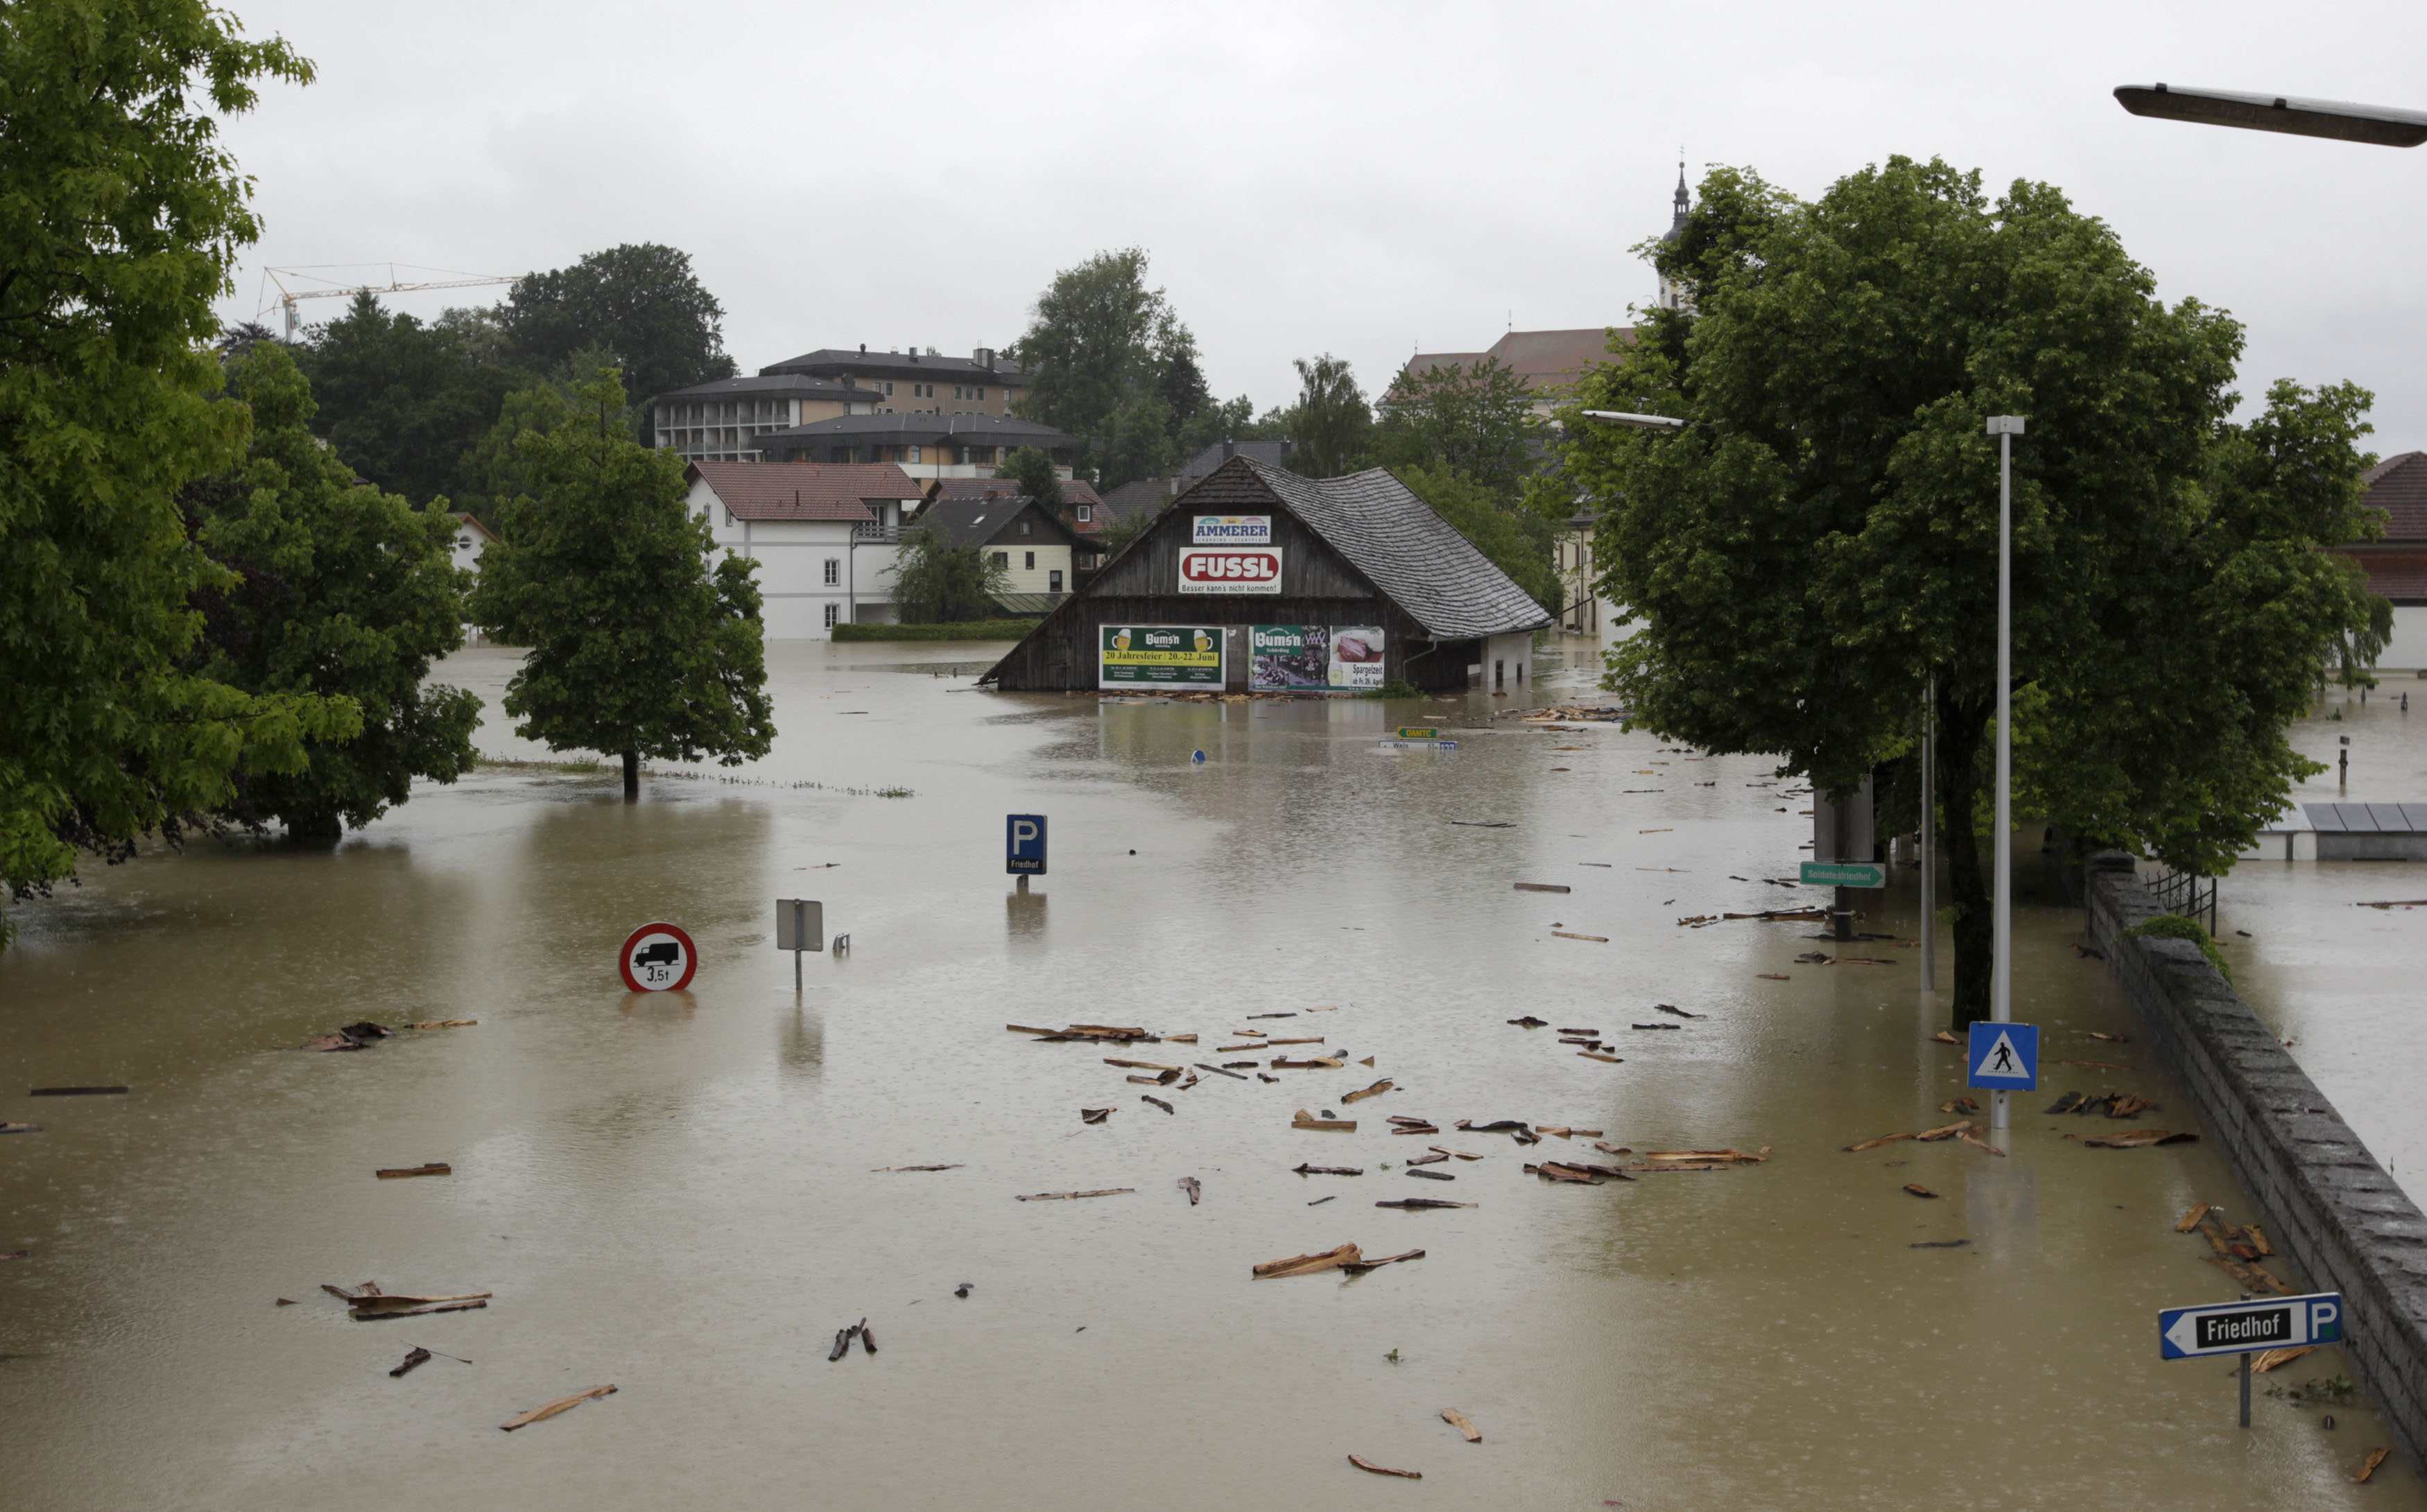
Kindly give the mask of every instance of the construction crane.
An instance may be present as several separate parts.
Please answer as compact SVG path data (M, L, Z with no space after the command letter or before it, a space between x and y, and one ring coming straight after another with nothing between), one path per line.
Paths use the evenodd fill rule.
M297 301L317 298L350 297L362 293L394 293L508 285L516 282L520 275L486 276L390 262L387 266L391 280L385 286L374 284L336 285L311 272L310 268L341 268L380 266L376 265L311 265L305 268L269 268L264 269L265 281L279 287L279 297L264 303L259 313L266 316L274 307L284 309L285 337L291 341L298 331ZM400 281L399 268L424 273L441 273L448 276L434 280ZM288 287L287 279L307 280L331 286L296 289Z

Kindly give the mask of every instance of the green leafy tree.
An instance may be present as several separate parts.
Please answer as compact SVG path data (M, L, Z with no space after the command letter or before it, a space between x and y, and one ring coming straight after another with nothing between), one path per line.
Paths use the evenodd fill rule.
M1293 470L1312 478L1333 478L1366 465L1373 431L1372 412L1347 361L1328 354L1294 362L1302 385L1298 400L1289 413L1288 434L1297 444L1290 464Z
M247 460L233 473L189 485L185 496L196 540L238 580L202 593L207 627L200 669L208 678L252 693L342 695L359 707L360 727L349 737L308 740L303 770L242 773L224 813L256 830L280 821L297 837L334 838L348 823L359 828L406 799L415 776L449 783L471 767L481 701L469 691L426 681L432 662L462 645L466 576L451 564L455 522L443 511L415 511L401 497L356 481L350 468L308 431L312 396L287 350L269 341L230 363L232 386L252 412L252 427Z
M1080 466L1105 488L1168 471L1176 458L1178 437L1214 403L1197 365L1194 336L1177 317L1164 290L1147 285L1148 256L1141 248L1102 252L1058 273L1039 298L1029 327L1013 350L1029 381L1018 412L1082 440Z
M493 342L484 360L470 323L447 318L429 326L410 315L390 312L367 292L356 294L343 316L314 330L313 339L298 359L317 401L314 427L368 481L423 506L455 490L460 460L494 424L506 393L530 379L496 360Z
M1555 527L1540 515L1509 509L1493 490L1442 467L1407 466L1392 469L1396 477L1546 610L1556 613L1560 604L1559 582L1555 557Z
M1175 437L1174 456L1182 463L1205 449L1225 440L1279 439L1278 429L1272 436L1260 435L1253 402L1243 394L1230 400L1213 403L1181 425ZM1279 411L1275 411L1274 423L1279 426Z
M1008 565L978 546L954 546L939 527L932 523L915 526L904 534L894 567L889 572L904 624L948 624L985 618L995 613L994 599L1007 590Z
M639 400L691 384L734 376L736 366L722 345L722 306L698 280L688 253L663 244L625 244L586 255L571 267L528 275L514 283L499 316L507 346L519 365L533 371L561 372L585 349L603 349L622 367L629 399Z
M1059 473L1050 455L1039 448L1024 447L1013 449L997 468L996 477L1018 484L1022 497L1037 504L1048 512L1058 514L1063 506L1063 490Z
M1684 284L1698 314L1649 311L1637 344L1586 379L1577 408L1649 409L1693 422L1675 435L1619 430L1572 417L1567 469L1596 499L1602 587L1642 628L1610 655L1609 683L1651 729L1716 750L1770 755L1826 791L1844 791L1911 745L1925 688L1935 677L1936 757L1957 951L1954 1016L1959 1025L1986 1014L1993 926L1982 854L1995 695L1997 451L1983 424L1993 414L2028 416L2013 452L2016 806L2088 842L2118 843L2197 870L2219 871L2305 772L2284 737L2339 649L2372 656L2383 618L2354 570L2326 548L2371 533L2358 504L2364 393L2278 384L2257 421L2231 423L2240 327L2194 300L2166 306L2110 229L2046 186L2021 181L1992 202L1976 173L1895 157L1801 204L1746 172L1714 171L1683 236L1657 252L1660 272Z
M1122 550L1150 528L1160 512L1140 509L1116 518L1098 535L1098 545L1107 559Z
M1386 466L1443 467L1492 489L1514 493L1523 476L1537 467L1544 428L1534 411L1532 395L1515 372L1492 358L1471 366L1452 364L1421 373L1402 372L1380 401L1375 448Z
M307 741L350 735L357 714L347 699L251 694L195 672L196 592L229 581L188 541L176 493L192 480L234 467L245 451L247 412L216 398L222 378L208 347L219 333L211 301L229 290L232 262L258 236L249 182L221 143L216 120L250 110L261 78L308 83L312 67L281 41L247 41L227 14L198 0L57 0L0 8L0 878L18 901L73 874L79 847L121 858L146 833L168 833L225 805L236 773L299 770Z
M533 489L502 507L500 538L486 548L471 603L476 624L501 640L531 648L505 692L504 709L518 719L517 733L556 749L595 750L621 756L626 801L637 801L642 757L692 761L710 756L730 766L767 754L774 734L765 683L761 602L754 561L718 551L706 520L689 512L682 458L636 444L619 419L624 393L618 374L608 368L579 392L589 423L525 432L520 441Z

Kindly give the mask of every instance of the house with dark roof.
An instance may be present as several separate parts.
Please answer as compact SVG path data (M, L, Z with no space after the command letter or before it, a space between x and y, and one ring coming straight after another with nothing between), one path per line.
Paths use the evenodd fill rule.
M1012 450L1027 446L1048 452L1062 478L1069 479L1079 441L1042 423L1009 416L980 415L877 413L841 416L759 436L766 459L840 463L890 463L916 479L990 478Z
M1112 519L1102 498L1089 483L1067 479L1060 483L1061 502L1056 517L1089 547L1081 557L1090 559L1098 555L1098 542ZM938 479L929 481L923 493L922 512L940 498L977 498L1008 502L1022 498L1019 485L1012 480L992 477ZM1093 560L1083 560L1077 562L1078 570L1084 571L1096 564Z
M1072 590L1080 567L1093 565L1097 549L1040 505L1006 487L1002 492L955 496L932 493L912 522L912 528L936 528L951 546L980 549L1003 570L1002 594L1029 600L1029 606L1011 612L1041 612Z
M2383 534L2375 541L2348 544L2337 551L2359 565L2371 590L2393 604L2394 625L2392 639L2379 658L2379 666L2387 670L2427 671L2427 451L2414 450L2388 456L2364 474L2364 504L2384 513Z
M1553 617L1417 496L1382 468L1318 481L1235 455L1189 490L982 678L1005 691L1356 692L1401 682L1434 691L1465 688L1473 680L1505 692L1529 682L1532 639Z
M840 383L879 396L881 408L900 413L1006 415L1028 382L1025 375L992 348L977 348L969 359L943 355L934 347L872 352L864 344L855 350L822 348L761 368L762 375L792 375Z
M762 455L759 435L845 415L872 413L882 401L875 394L837 382L799 376L764 374L707 382L656 397L650 403L656 447L674 450L691 461L756 461Z
M1509 331L1484 352L1414 353L1393 384L1409 378L1450 367L1472 369L1490 360L1509 369L1530 394L1536 415L1548 420L1559 404L1565 403L1587 371L1611 359L1611 342L1634 340L1633 327Z
M705 520L721 550L757 561L764 632L769 640L827 639L838 623L891 623L898 618L892 578L904 522L920 499L918 484L893 465L710 461L689 463L687 508Z
M1150 516L1161 512L1178 494L1177 479L1149 478L1132 480L1102 495L1103 513L1116 523L1141 512Z

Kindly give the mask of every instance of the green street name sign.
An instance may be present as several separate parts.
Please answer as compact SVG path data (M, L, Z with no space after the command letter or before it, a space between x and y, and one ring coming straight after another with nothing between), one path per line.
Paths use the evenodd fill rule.
M1396 735L1398 739L1409 740L1440 739L1440 727L1423 726L1402 726L1397 728Z
M1886 867L1878 863L1835 863L1803 862L1800 866L1800 882L1804 885L1879 889L1887 886Z

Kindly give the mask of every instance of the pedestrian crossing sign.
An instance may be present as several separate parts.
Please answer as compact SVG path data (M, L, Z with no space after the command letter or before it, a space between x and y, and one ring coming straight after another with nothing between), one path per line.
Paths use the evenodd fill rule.
M1974 1088L2028 1091L2038 1088L2039 1033L2037 1026L1982 1021L1971 1024L1967 1058L1970 1072L1968 1084Z

